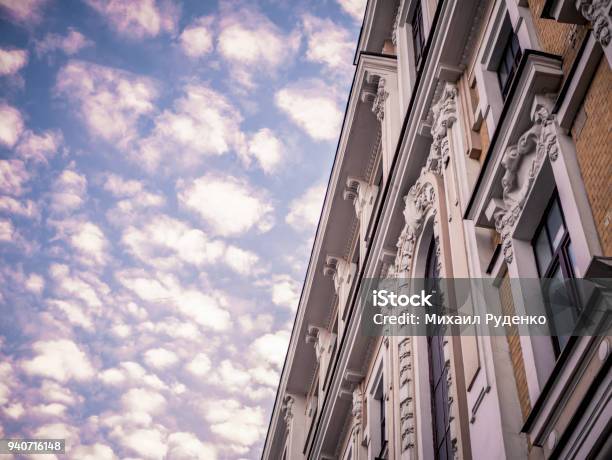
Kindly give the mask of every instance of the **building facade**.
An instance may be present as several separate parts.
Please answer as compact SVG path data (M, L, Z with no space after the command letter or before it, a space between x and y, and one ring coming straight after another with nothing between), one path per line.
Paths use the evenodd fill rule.
M551 337L522 335L509 328L507 335L489 335L478 329L470 335L368 337L359 332L363 306L357 293L364 279L379 277L411 277L482 278L493 287L506 314L525 313L524 299L510 284L512 278L587 278L611 276L612 160L611 128L612 0L368 0L354 64L356 69L334 163L263 452L263 459L479 459L612 458L612 413L611 336Z

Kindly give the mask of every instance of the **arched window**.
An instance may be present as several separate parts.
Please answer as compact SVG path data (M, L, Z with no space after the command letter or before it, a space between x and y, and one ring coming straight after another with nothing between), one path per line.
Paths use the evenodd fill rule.
M441 460L452 458L452 449L449 430L449 413L447 375L448 370L445 364L443 345L444 339L444 331L439 325L428 330L428 338L427 336L429 359L430 389L432 409L432 419L433 439L435 458ZM425 288L428 293L435 291L432 304L436 306L441 304L442 297L439 288L439 268L435 238L432 236L427 256L425 276Z

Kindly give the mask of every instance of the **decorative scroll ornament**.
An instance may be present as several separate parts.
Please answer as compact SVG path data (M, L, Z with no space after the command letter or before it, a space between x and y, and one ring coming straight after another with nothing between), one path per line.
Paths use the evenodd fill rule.
M394 46L397 47L398 41L398 30L400 25L401 7L401 1L397 8L395 15L394 23L393 26L391 39Z
M363 402L363 396L359 386L357 386L353 392L352 406L353 426L353 430L354 435L358 435L362 424Z
M320 363L321 357L324 351L324 345L321 339L321 331L319 327L313 326L309 326L306 335L305 339L306 343L312 343L314 347L316 358L318 363Z
M553 162L557 160L559 154L556 131L554 125L554 118L544 105L539 105L532 116L533 124L519 139L516 145L508 147L503 156L501 163L505 171L502 181L503 199L503 205L494 212L493 217L496 229L500 235L503 254L507 263L511 263L513 259L513 253L511 240L512 231L524 207L526 201L544 161L547 156ZM532 157L530 168L520 168L526 157Z
M286 423L287 429L288 431L293 417L293 407L295 400L292 395L287 395L283 400L283 404L282 409L284 412L284 419Z
M456 104L457 88L455 84L451 83L446 83L439 101L433 107L433 122L432 131L433 139L426 165L427 169L438 175L441 175L443 167L449 155L450 150L447 135L448 131L457 119L457 111Z
M415 426L413 398L414 394L412 359L412 337L406 337L398 344L399 358L399 382L401 394L407 394L400 404L400 421L401 441L402 451L415 447L415 437L414 439ZM405 388L405 392L401 389Z
M400 403L400 419L401 441L401 446L402 452L415 447L415 441L414 437L415 431L414 418L414 414L412 406L412 397L408 397Z
M455 404L454 403L454 399L452 395L453 384L451 362L451 354L450 345L446 336L443 341L443 345L444 365L446 369L447 380L446 382L448 394L447 407L449 422L448 430L451 442L452 458L458 458L457 452L458 434L457 420L454 411Z
M385 103L386 100L389 95L388 91L385 90L386 81L384 78L380 78L378 82L377 90L376 95L373 101L372 110L375 114L380 123L384 119Z
M575 7L582 14L584 18L591 22L593 29L594 36L601 44L604 47L608 46L612 38L611 25L611 6L612 0L576 0Z
M428 182L422 182L422 175L411 188L404 199L405 206L403 214L405 223L397 243L398 252L397 253L394 266L389 271L389 277L395 278L406 275L410 270L416 242L423 229L424 220L426 215L433 205L435 198L435 191L433 185Z

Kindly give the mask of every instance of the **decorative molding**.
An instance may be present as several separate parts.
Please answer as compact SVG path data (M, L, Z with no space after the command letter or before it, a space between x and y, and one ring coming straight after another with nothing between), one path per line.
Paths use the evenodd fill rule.
M401 12L402 1L401 3L400 1L396 11L393 25L391 38L393 44L396 48L397 50L398 42L398 30L400 26Z
M360 434L362 424L363 406L363 395L360 387L358 384L353 391L352 406L351 410L353 422L353 436L358 438Z
M412 375L412 337L407 337L400 342L398 346L399 352L399 382L400 386L404 386L408 384L412 381L413 376Z
M307 331L305 339L306 343L312 343L314 347L316 358L318 363L320 363L322 354L323 354L325 345L321 339L321 328L316 326L309 325Z
M291 423L293 419L293 406L295 402L294 397L290 395L286 395L283 401L282 410L284 413L284 418L286 425L287 432L289 431Z
M612 37L611 26L611 7L612 0L576 0L575 4L576 8L582 15L585 19L591 22L595 39L605 48L609 45Z
M421 175L415 184L411 188L408 193L404 198L405 207L403 212L405 224L398 239L397 245L398 251L396 257L394 266L389 270L389 277L394 278L404 276L410 272L415 245L417 240L423 229L425 217L429 210L433 207L435 198L435 191L433 185L429 182L422 182L424 169L423 168Z
M385 102L389 95L389 92L385 89L386 83L385 78L379 78L377 88L376 95L372 103L372 110L376 117L379 122L382 122L384 118L385 106Z
M400 416L401 446L402 452L415 447L415 431L413 379L412 354L412 337L406 337L398 344L399 358L399 382L400 388L405 388L406 396L400 404Z
M454 413L455 408L455 404L453 396L454 385L452 376L451 355L450 345L447 337L444 337L443 342L443 352L447 376L447 389L448 393L447 408L449 419L449 434L451 442L452 454L452 458L458 458L458 434L459 430L457 425L458 423L457 418Z
M441 96L437 103L433 107L433 118L432 131L433 140L426 164L426 168L438 175L442 174L443 167L449 155L450 151L447 135L448 131L457 120L457 107L456 103L457 93L457 86L453 83L445 83Z
M400 403L400 420L401 442L401 446L402 452L415 447L415 435L414 414L412 397L408 397Z
M427 213L434 205L435 195L434 186L423 178L429 171L441 176L450 149L447 137L448 131L457 119L457 86L453 83L446 83L439 99L433 108L433 121L432 130L433 140L425 167L421 170L421 174L404 199L405 207L403 212L405 223L397 243L398 249L394 265L388 272L389 277L395 277L405 276L410 270L416 241L423 229L424 220Z
M347 180L346 186L343 195L344 200L355 201L359 196L359 190L362 185L362 181L353 177L349 176Z
M325 261L323 269L323 275L328 276L334 277L337 273L338 263L343 258L341 256L333 255L327 255Z
M559 153L555 125L555 120L549 109L551 104L549 99L536 96L536 101L532 117L532 126L520 136L517 144L508 147L502 156L501 164L505 171L501 181L502 189L502 200L494 199L490 202L487 213L489 218L494 220L496 231L501 235L501 245L504 257L507 263L511 263L513 259L512 238L513 229L521 214L532 187L546 157L552 162L556 161ZM533 157L529 168L521 167L527 157Z

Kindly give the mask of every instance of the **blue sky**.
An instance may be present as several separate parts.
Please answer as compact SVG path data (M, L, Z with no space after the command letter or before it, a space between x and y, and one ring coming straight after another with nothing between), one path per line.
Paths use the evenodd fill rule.
M263 442L339 131L353 70L351 65L363 9L361 0L274 0L255 2L224 1L122 0L0 0L0 437L66 438L70 458L93 459L131 458L212 459L257 458Z

